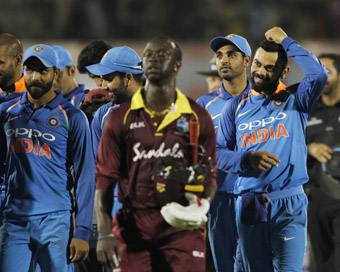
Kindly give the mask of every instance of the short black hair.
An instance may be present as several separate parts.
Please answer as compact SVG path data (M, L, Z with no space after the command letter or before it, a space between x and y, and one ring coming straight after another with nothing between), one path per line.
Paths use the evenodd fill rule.
M318 58L320 59L323 58L328 58L333 60L333 65L339 74L340 72L340 56L339 54L331 53L324 53L320 54Z
M77 64L77 68L80 74L88 73L86 66L99 63L101 60L103 56L108 50L112 48L113 47L106 42L107 41L101 40L96 40L91 42L83 48L78 57Z
M280 69L280 73L282 73L283 69L287 66L288 60L287 54L281 44L278 44L272 41L264 40L259 44L259 48L261 48L267 52L278 52L278 58L276 64L279 69Z
M170 43L173 43L175 46L174 51L175 49L175 56L177 61L182 61L182 51L180 47L177 42L176 42L172 39L168 37L163 35L164 36L159 36L152 39L153 40L162 39Z
M139 74L132 74L133 77L136 82L141 85L144 85L144 80L143 73ZM122 80L126 75L127 73L116 71L117 72L113 72L111 76L112 76L112 78L116 77L117 76Z

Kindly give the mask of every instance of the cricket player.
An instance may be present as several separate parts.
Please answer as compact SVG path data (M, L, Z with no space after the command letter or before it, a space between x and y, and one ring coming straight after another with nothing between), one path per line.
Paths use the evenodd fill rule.
M53 48L44 44L38 44L26 49L23 59L25 81L28 91L23 96L2 104L0 108L0 163L0 173L5 174L6 190L3 212L3 221L0 228L0 271L27 271L37 263L42 271L73 271L73 262L80 261L86 259L89 249L88 243L91 227L94 191L94 163L89 126L86 117L82 112L71 105L62 95L52 89L53 80L59 74L57 55ZM75 227L71 216L71 212L75 212Z
M236 220L243 263L245 271L302 271L302 267L306 242L306 233L307 219L306 214L307 198L301 186L308 181L306 166L307 150L305 140L305 129L308 115L322 91L327 79L327 71L316 57L292 39L279 27L275 27L265 32L266 40L261 43L255 53L251 68L252 90L247 98L236 97L229 100L223 110L217 135L218 168L228 172L235 173L239 176L235 185L235 193L240 195L237 200L236 207ZM300 83L287 87L280 81L289 73L288 57L293 57L306 76Z

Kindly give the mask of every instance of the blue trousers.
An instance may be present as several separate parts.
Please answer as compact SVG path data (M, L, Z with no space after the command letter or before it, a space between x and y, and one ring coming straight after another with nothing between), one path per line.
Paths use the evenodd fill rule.
M271 200L267 205L268 215L267 222L254 225L250 225L242 224L241 220L242 200L242 196L238 197L236 205L236 219L243 265L246 272L254 271L269 272L275 271L286 272L291 271L301 272L302 270L304 255L306 245L307 209L308 200L301 186L267 194Z
M221 192L217 192L214 199L211 204L209 214L208 230L209 240L213 258L216 271L231 272L236 272L243 271L240 263L241 259L237 246L238 236L236 226L235 204L236 202L237 196L230 194Z
M4 219L0 229L0 271L27 271L35 269L35 264L39 264L40 270L44 272L69 272L73 271L73 264L68 262L68 248L70 237L71 216L69 211L65 212L59 212L48 214L37 219L29 220L24 220Z

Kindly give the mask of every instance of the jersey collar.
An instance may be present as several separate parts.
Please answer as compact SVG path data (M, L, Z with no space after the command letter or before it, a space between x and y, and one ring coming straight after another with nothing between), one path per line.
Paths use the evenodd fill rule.
M27 91L27 89L25 83L23 75L18 81L14 83L15 89L15 91L13 92L17 93ZM8 95L7 93L0 88L0 93L6 93L3 95Z
M282 82L280 80L276 90L272 95L277 94L286 89L287 88L285 84ZM253 89L250 90L252 91L250 91L252 95L256 95L258 96L262 94L258 92Z
M47 107L53 109L55 108L65 100L61 93L61 92L56 91L56 97L54 97L51 101L41 107ZM28 95L27 91L22 97L21 102L19 103L24 104L30 104L32 103L28 100L27 93Z
M70 93L66 94L66 96L64 96L67 100L71 100L73 96L75 96L83 92L84 92L85 86L84 84L79 84L78 87L71 91Z
M177 119L183 114L192 114L193 112L190 103L188 99L180 90L176 88L176 99L174 108L165 116L161 122L161 123L157 129L157 131L159 131L168 125L172 122ZM142 108L152 117L153 117L152 113L146 108L142 94L142 89L143 91L144 87L141 87L133 96L131 101L131 105L130 109L133 110L137 110Z

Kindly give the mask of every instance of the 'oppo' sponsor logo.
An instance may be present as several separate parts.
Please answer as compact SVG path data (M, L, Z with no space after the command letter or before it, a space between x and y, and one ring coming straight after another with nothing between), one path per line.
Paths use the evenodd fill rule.
M277 115L278 116L273 117L271 116L260 120L256 120L248 123L243 123L238 126L238 130L244 130L248 129L251 130L255 128L264 127L267 125L272 123L277 120L282 120L286 118L288 116L284 113L282 112Z
M40 131L36 129L18 128L16 129L9 129L6 131L6 135L8 136L12 136L14 135L16 137L21 136L25 136L29 138L35 137L33 138L41 137L46 140L49 141L55 141L55 136L49 133L43 133Z

